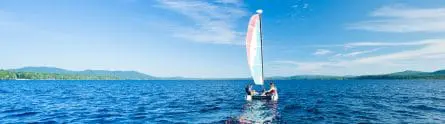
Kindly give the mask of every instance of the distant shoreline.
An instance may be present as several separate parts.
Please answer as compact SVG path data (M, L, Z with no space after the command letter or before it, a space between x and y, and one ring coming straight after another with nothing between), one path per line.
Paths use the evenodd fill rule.
M31 80L29 79L14 79L17 80Z
M253 81L250 79L159 79L139 80L128 80L122 79L124 80L116 79L109 80L103 79L105 80L97 79L0 79L0 81ZM294 80L299 81L297 80L303 81L307 80L322 81L332 81L351 80L445 80L445 79L267 79L266 82L269 81L289 81Z
M0 80L251 80L251 77L241 78L196 78L174 77L157 77L134 71L118 71L96 70L72 71L58 68L48 67L25 67L20 69L0 70ZM266 77L266 80L445 80L445 70L440 70L432 72L427 72L413 71L407 70L409 71L397 72L388 74L374 75L350 76L340 76L318 75L297 75L293 76L273 77Z

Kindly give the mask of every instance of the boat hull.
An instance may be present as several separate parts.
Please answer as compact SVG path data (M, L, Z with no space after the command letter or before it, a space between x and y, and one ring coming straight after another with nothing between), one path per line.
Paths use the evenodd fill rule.
M278 99L278 94L275 94L271 96L257 95L247 95L246 98L247 101L258 100L268 100L277 101Z

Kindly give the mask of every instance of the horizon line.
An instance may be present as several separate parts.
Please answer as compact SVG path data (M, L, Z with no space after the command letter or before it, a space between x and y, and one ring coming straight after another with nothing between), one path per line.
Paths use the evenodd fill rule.
M123 72L126 71L130 72L131 71L139 73L157 78L174 78L193 79L207 79L211 80L226 79L249 79L252 77L197 77L177 76L167 76L169 77L163 76L158 76L152 75L138 71L134 70L117 70L109 69L111 70L97 69L93 69L73 70L67 69L51 66L22 66L24 67L7 69L3 68L0 68L0 70L7 70L7 71L24 68L48 68L59 69L69 71L79 72L84 71L110 71L114 72L119 71ZM377 74L371 74L351 75L333 75L313 74L300 74L285 76L269 76L265 77L266 79L275 78L280 78L296 76L321 76L340 77L355 77L362 76L381 75L385 75L394 73L412 71L417 71L415 70L406 70L402 71L399 71L387 73ZM445 69L438 69L440 70L432 71L418 71L416 72L421 72L430 73L439 71Z

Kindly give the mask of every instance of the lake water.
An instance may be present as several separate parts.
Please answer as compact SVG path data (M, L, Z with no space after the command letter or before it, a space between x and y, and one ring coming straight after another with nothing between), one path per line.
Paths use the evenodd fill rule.
M209 81L0 81L0 123L30 123L34 122L53 123L194 123L229 123L248 122L281 123L395 123L445 123L445 81L425 80L354 80L336 81L332 80L322 81L309 80L275 81L278 89L280 98L278 102L264 101L256 101L248 102L244 100L244 87L248 81L214 81Z

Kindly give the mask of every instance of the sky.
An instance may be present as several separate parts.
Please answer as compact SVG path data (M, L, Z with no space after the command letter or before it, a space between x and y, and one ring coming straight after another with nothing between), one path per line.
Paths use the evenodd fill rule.
M149 0L14 0L0 0L0 60L0 69L10 69L31 66L45 66L76 70L94 69L99 70L133 70L160 77L170 77L175 76L205 78L225 78L250 76L246 58L245 39L249 18L258 9L263 9L262 24L263 32L264 72L266 76L317 75L355 75L382 74L407 70L430 71L445 69L445 0L316 0Z

